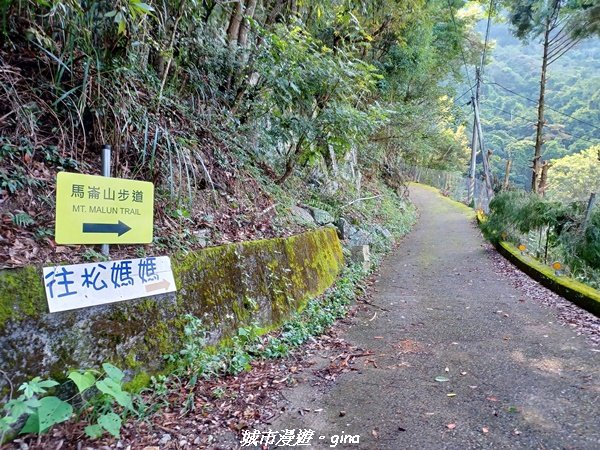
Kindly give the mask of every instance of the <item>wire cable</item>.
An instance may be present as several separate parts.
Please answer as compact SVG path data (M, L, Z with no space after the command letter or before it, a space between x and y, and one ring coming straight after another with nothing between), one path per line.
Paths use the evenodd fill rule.
M504 113L516 118L529 122L534 122L536 121L522 116L512 112L506 111L500 108L490 104L485 104L484 106L490 107ZM598 139L592 137L592 139L596 139L596 141L591 140L586 137L579 136L563 130L559 132L576 139L572 142L575 142L581 140L585 141L594 145L598 145Z
M461 41L460 49L463 63L469 86L471 86L470 91L473 98L475 95L473 89L474 84L471 81L465 55L463 46ZM451 0L447 0L447 3L449 10L451 18L456 33L458 36L458 29L450 1Z
M483 77L485 64L485 60L489 39L491 24L491 20L492 12L494 8L494 0L490 0L486 29L485 39L482 54L480 66L480 78L483 82Z
M559 114L586 125L594 128L600 130L600 127L593 124L574 117L569 115L549 106L546 103L545 108L546 108ZM496 85L505 90L513 94L531 102L536 104L539 102L532 99L500 84L495 81L491 82L488 82L484 84Z

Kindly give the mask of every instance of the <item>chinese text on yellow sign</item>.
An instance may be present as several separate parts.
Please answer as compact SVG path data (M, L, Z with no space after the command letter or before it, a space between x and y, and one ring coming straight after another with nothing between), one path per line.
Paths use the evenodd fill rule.
M153 235L154 188L153 183L115 178L60 172L57 177L56 212L55 239L58 244L118 244L151 243Z

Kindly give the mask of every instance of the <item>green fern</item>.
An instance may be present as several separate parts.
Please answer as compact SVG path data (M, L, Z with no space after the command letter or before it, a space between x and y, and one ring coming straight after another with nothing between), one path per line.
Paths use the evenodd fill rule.
M14 214L13 213L9 213L13 224L21 228L28 227L35 224L35 220L25 212L21 211Z

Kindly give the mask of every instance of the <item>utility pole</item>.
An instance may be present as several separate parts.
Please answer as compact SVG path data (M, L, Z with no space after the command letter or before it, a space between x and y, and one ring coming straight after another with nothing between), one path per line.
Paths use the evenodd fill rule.
M488 160L483 141L483 133L480 118L479 102L481 81L481 75L480 68L476 68L476 87L474 95L471 99L474 115L472 143L469 187L469 202L473 199L474 193L477 149L479 148L482 158L486 190L486 194L489 202L493 197L493 190Z
M476 161L478 144L478 128L474 117L473 124L473 130L471 144L471 149L470 172L469 176L468 197L468 203L470 204L474 200L475 192ZM476 68L476 83L475 96L470 99L472 103L479 100L480 88L480 73L479 68Z
M481 150L482 160L484 172L484 179L486 188L486 192L488 201L491 201L494 195L489 166L488 156L485 151L485 148L483 138L483 133L480 119L480 115L479 106L477 101L473 101L474 113L478 136L478 143Z

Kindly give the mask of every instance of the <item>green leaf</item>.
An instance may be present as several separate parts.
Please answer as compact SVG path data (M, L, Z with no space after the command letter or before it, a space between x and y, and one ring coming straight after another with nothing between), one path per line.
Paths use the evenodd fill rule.
M42 393L46 392L42 389L39 389L38 382L41 381L41 377L36 377L31 380L22 384L18 389L19 391L23 391L24 394L28 399L37 393Z
M125 375L124 374L120 369L113 365L109 363L103 363L102 366L108 377L118 383L120 383L123 379Z
M37 413L34 413L29 416L25 424L22 429L21 428L20 434L39 434L39 418Z
M124 17L122 13L120 11L115 17L114 22L118 24L118 34L121 35L125 35L126 33L126 22Z
M131 396L129 393L123 391L120 384L116 383L113 379L107 378L96 383L96 387L102 392L114 398L117 403L122 406L133 410L133 406Z
M68 377L70 379L74 382L78 389L79 393L83 392L94 385L96 381L96 379L93 373L89 372L82 373L74 371L69 374Z
M65 402L54 396L50 396L40 400L40 403L36 413L30 415L20 433L23 434L31 433L40 434L57 424L67 421L73 415L73 408L69 403Z
M112 412L101 416L98 419L98 424L112 435L117 438L120 436L120 431L122 423L120 416Z
M13 424L21 415L27 414L31 414L35 412L35 408L39 407L40 401L36 398L32 398L24 400L22 396L17 399L11 400L6 404L4 408L9 414L8 416Z
M39 417L39 431L40 433L48 429L54 425L68 420L73 415L73 409L70 404L53 396L47 397L40 400L40 405L38 408L37 413Z
M100 438L103 434L103 429L100 425L96 424L92 425L89 425L84 428L86 435L92 439L96 439Z
M50 388L59 385L59 384L57 381L53 380L45 380L38 383L38 386L42 388Z

